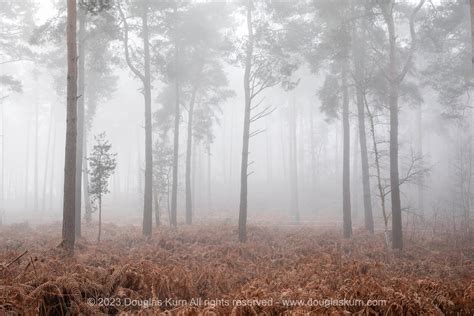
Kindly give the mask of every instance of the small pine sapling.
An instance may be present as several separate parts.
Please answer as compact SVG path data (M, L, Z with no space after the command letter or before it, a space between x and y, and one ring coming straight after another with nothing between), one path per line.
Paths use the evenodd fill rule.
M94 205L99 211L99 223L98 240L100 243L101 231L101 217L102 199L104 195L110 192L108 188L108 181L110 177L114 172L116 167L116 153L111 153L111 144L106 138L105 133L102 133L95 137L96 144L93 147L92 153L87 159L89 162L89 173L91 177L90 181L89 192L92 201Z

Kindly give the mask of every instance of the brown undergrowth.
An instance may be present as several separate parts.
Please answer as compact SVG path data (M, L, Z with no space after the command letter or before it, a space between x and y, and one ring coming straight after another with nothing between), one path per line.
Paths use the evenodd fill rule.
M372 236L357 231L352 241L341 240L339 232L306 226L270 227L249 227L248 244L238 244L235 227L222 225L179 227L177 231L160 227L149 241L142 238L138 227L125 227L109 224L104 227L104 241L98 244L85 238L78 241L74 258L66 258L59 248L60 224L34 228L24 225L0 226L0 314L41 314L45 315L80 314L151 314L161 312L184 315L229 315L329 314L358 313L362 315L391 314L467 315L474 311L474 246L472 240L457 241L455 247L438 240L407 240L404 252L398 255L385 250L383 234ZM325 300L358 299L365 304L329 303ZM85 227L84 236L95 236L96 227ZM386 300L373 306L366 305L367 300Z

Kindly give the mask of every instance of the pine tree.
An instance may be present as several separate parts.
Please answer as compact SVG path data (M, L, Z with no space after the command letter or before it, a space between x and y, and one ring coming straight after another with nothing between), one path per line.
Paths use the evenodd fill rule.
M102 133L95 137L96 144L93 146L93 150L90 157L88 158L89 164L90 183L89 192L92 202L98 207L99 213L99 224L98 241L100 241L101 231L102 198L105 194L109 193L108 182L111 175L113 174L116 167L116 153L111 153L111 144L106 138L105 133Z

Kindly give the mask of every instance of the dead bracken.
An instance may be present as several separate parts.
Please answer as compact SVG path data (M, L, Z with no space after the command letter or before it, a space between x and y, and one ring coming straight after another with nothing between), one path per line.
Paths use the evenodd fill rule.
M23 314L61 315L66 313L88 315L93 314L168 313L186 315L253 315L270 315L314 312L318 313L401 314L429 314L468 315L474 308L474 246L471 239L441 236L412 239L401 255L386 250L383 233L372 236L357 230L352 241L343 241L338 230L301 226L248 227L248 243L242 244L236 240L234 226L218 225L178 227L179 236L167 227L160 227L149 240L142 239L140 228L106 224L104 228L104 241L98 243L82 239L78 241L74 257L67 257L57 245L60 238L60 224L32 228L25 226L4 226L0 232L0 260L3 264L0 273L0 312L8 315ZM95 236L96 226L85 227L84 236ZM26 254L8 266L16 258L27 250ZM374 300L379 300L379 304L366 304ZM355 299L366 303L356 305Z

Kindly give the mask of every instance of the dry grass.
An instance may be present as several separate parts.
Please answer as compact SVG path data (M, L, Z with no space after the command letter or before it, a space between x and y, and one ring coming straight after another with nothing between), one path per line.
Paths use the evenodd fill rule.
M275 315L287 313L341 314L345 312L365 314L440 314L466 315L474 311L474 244L472 240L457 241L455 247L446 243L445 239L425 241L407 241L407 249L399 256L386 251L382 235L370 236L358 231L352 241L342 241L338 231L322 231L313 227L249 227L249 242L242 245L236 242L236 227L221 225L179 227L177 232L163 227L149 240L141 239L139 228L106 225L104 233L105 240L99 244L82 239L78 242L75 258L66 258L56 246L59 242L60 226L56 224L32 229L26 225L4 226L0 229L0 291L0 313L40 314L131 314L158 312L187 315L200 314L209 315L224 314L245 315L258 314ZM386 300L385 306L304 306L284 307L284 299L345 299ZM168 299L189 301L194 298L227 300L240 299L272 300L272 305L235 306L222 304L193 306L181 304L163 304ZM163 302L162 306L130 306L131 301L145 299ZM95 227L85 229L84 236L96 236ZM10 266L5 266L25 250L29 252ZM97 304L103 298L112 298L104 306ZM90 298L96 299L96 304L87 304Z

